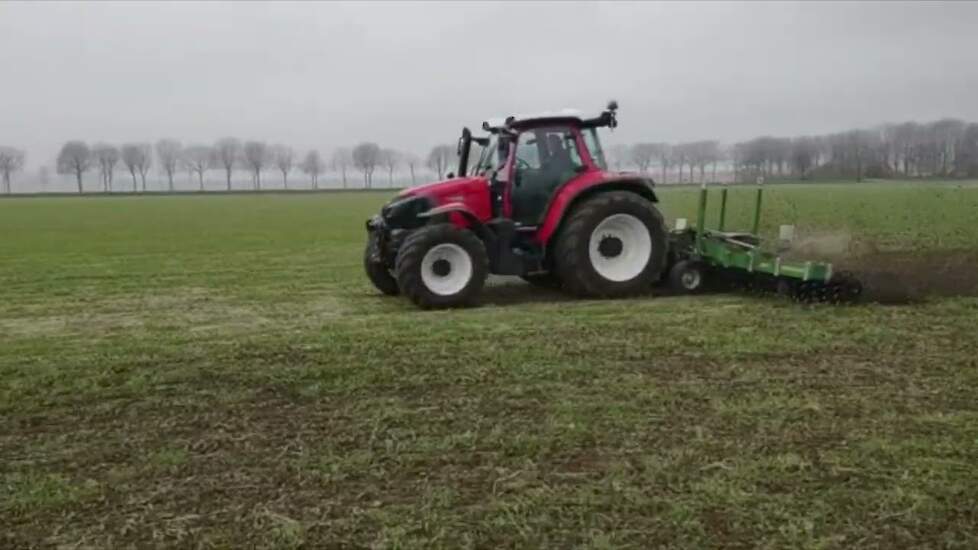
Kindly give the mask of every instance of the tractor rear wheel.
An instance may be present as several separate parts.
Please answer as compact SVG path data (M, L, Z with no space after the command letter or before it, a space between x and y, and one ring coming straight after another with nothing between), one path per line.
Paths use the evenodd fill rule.
M364 265L365 271L369 279L378 290L384 294L392 296L399 294L399 289L396 280L387 267L383 262L375 257L376 250L378 246L378 238L376 234L371 231L364 254Z
M557 241L555 258L558 274L566 289L579 296L614 297L638 293L647 289L659 279L666 265L668 248L667 233L661 215L651 202L637 194L625 191L610 191L586 200L575 207L564 223Z
M395 272L400 291L407 296L418 306L426 309L459 307L473 305L486 280L488 273L488 256L482 241L470 231L458 228L451 224L444 223L426 226L415 231L407 237L401 246L396 259Z

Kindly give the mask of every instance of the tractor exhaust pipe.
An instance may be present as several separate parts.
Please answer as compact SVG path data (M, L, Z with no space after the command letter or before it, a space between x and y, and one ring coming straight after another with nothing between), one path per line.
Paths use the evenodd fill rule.
M472 132L465 126L462 131L462 135L459 140L457 151L459 158L459 164L457 172L457 177L466 177L467 173L468 163L471 148L472 138Z

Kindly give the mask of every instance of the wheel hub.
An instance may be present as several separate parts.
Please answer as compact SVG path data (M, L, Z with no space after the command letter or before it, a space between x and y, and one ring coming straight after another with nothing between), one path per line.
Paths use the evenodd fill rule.
M614 236L606 235L599 241L598 250L601 255L606 258L613 258L619 256L623 250L623 244L621 239Z
M448 260L444 259L437 259L432 266L432 272L436 275L440 277L444 277L448 276L451 272L451 264Z
M641 275L649 263L652 253L652 240L649 230L642 220L630 214L619 213L611 215L604 219L592 230L588 245L588 253L591 266L598 275L609 281L616 282L629 281Z
M459 245L454 243L442 243L434 246L426 252L422 259L421 266L421 276L423 284L434 294L445 296L450 296L463 291L472 279L474 272L473 262L468 252Z

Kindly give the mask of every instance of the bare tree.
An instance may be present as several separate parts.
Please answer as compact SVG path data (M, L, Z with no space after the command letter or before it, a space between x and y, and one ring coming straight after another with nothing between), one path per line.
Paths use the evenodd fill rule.
M438 180L444 179L444 175L450 163L455 158L455 148L450 145L438 145L432 148L428 156L427 163L429 168L438 174Z
M349 168L353 163L351 150L344 148L339 148L334 151L331 160L333 170L341 174L342 186L345 190L348 187L347 172Z
M22 169L25 163L25 152L11 147L0 146L0 174L2 174L2 187L0 191L8 195L12 193L11 178L12 174Z
M893 146L896 156L894 159L895 169L899 171L901 163L904 177L909 177L911 168L914 163L914 146L916 141L916 137L920 129L919 125L914 122L905 122L894 127L892 138L894 142Z
M608 159L614 170L621 171L630 162L631 154L631 148L625 144L614 144L608 150Z
M381 158L381 149L376 143L368 142L364 142L355 146L352 152L353 163L355 167L363 173L364 177L365 188L372 188L372 175Z
M282 145L274 145L271 151L272 160L277 168L282 174L283 180L283 187L288 190L288 175L292 170L294 166L294 150L288 146Z
M115 167L119 160L120 156L119 150L114 146L107 144L101 143L93 146L92 150L92 154L99 167L102 180L103 191L107 192L112 191L113 176Z
M232 137L227 137L218 140L214 146L214 151L216 162L225 170L227 189L228 191L232 190L232 175L235 165L238 163L241 156L241 145L240 141Z
M204 174L213 164L215 156L214 151L210 146L204 145L194 145L186 147L182 152L181 159L183 164L189 172L197 177L200 191L204 191Z
M785 166L790 164L791 152L791 140L788 138L774 138L771 144L771 160L773 164L777 166L778 176L784 175L784 170Z
M805 136L796 138L792 140L791 157L790 161L794 171L802 180L807 179L808 175L815 163L815 159L818 153L816 145L813 138Z
M319 152L315 150L310 150L306 155L300 165L300 169L307 175L310 177L310 181L312 189L319 189L318 180L319 176L325 169L325 167Z
M172 192L174 189L174 183L173 178L180 160L181 146L180 142L170 139L162 139L156 143L156 153L161 167L166 174L168 179L168 190Z
M960 139L957 144L955 154L955 172L957 176L972 177L978 176L978 123L970 123L965 128Z
M661 184L666 184L667 180L668 170L671 165L673 152L671 145L664 143L656 143L655 148L662 174Z
M269 161L270 157L267 144L263 142L255 141L247 141L243 147L243 157L246 165L252 173L255 190L261 190L261 175L262 171Z
M412 153L403 153L403 159L404 163L408 166L410 174L412 186L416 185L416 166L420 163L420 159L416 155Z
M695 143L694 147L695 155L700 171L700 182L706 182L705 172L706 166L713 165L713 181L716 181L716 165L721 157L721 148L719 142L714 140L704 140Z
M652 143L637 143L632 146L629 151L630 160L634 163L641 173L647 173L650 165L656 154L656 145Z
M402 156L399 152L393 149L386 148L381 151L381 160L384 166L387 168L388 174L389 187L393 187L393 173L397 166L400 164Z
M881 138L883 142L883 161L886 167L887 173L899 173L899 159L900 149L897 137L897 125L893 124L885 124L880 127Z
M60 174L73 174L76 178L78 193L83 193L83 184L82 179L84 174L91 166L92 157L90 148L85 142L79 141L70 141L65 143L59 153L57 160L57 172Z
M748 179L758 176L765 176L770 175L772 168L777 162L776 142L777 138L762 136L743 143L736 144L735 149L738 168Z
M137 171L143 173L141 169L145 162L143 158L147 151L147 147L142 144L128 143L121 146L121 159L123 164L130 173L132 180L132 191L135 192L138 190L137 183ZM144 179L143 189L145 192L145 176Z
M137 167L140 174L141 184L141 189L144 193L147 190L146 179L153 162L153 149L151 145L147 143L138 145L141 149L141 153Z
M679 167L678 182L683 184L683 173L685 164L690 161L691 157L688 144L677 144L672 147L673 155L673 159ZM690 170L690 181L692 181L692 170Z
M866 153L868 146L868 136L866 132L862 130L851 130L844 135L844 142L848 158L855 161L855 173L857 182L861 182L863 178Z
M945 177L950 173L954 160L954 155L958 141L962 140L966 127L966 123L961 120L946 118L933 122L930 126L932 134L934 138L936 151L939 158L940 169L939 171L941 176Z
M719 181L717 177L717 167L720 162L726 158L727 153L727 149L717 141L709 141L710 145L707 146L707 154L712 164L712 182L716 183Z

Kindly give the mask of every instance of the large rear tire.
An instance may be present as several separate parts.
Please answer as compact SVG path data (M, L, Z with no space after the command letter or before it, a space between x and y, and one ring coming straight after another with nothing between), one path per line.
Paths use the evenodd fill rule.
M589 297L617 297L643 292L660 278L667 263L667 233L661 215L651 202L637 194L625 191L612 191L597 195L576 206L568 215L558 237L555 257L558 274L565 288L575 295Z
M484 285L489 267L488 256L482 241L470 231L446 223L427 226L417 230L407 237L401 246L396 259L395 273L400 290L418 306L427 309L462 307L473 305Z
M364 268L368 278L379 291L386 295L393 296L399 294L399 288L396 280L384 263L374 258L375 253L378 246L378 238L376 234L371 232L368 239L364 254Z

